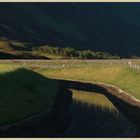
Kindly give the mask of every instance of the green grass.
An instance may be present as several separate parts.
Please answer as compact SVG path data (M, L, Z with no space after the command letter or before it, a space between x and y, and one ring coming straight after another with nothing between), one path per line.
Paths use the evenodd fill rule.
M74 65L70 67L66 67L57 69L45 69L39 70L39 72L46 76L53 78L62 78L67 79L80 80L94 82L102 82L118 86L119 87L130 94L139 99L140 99L140 85L139 87L140 79L140 72L128 67L114 65L112 66L100 64L81 64L81 67L74 67Z
M35 55L44 56L50 59L63 59L64 57L60 55L52 54L47 53L42 51L33 51L31 52Z
M67 79L80 80L92 82L102 82L118 86L125 91L137 98L140 99L140 85L139 87L140 79L140 71L137 71L127 66L126 67L123 65L123 61L119 60L110 65L111 60L101 61L96 61L66 60L60 60L62 61L56 60L50 61L26 61L26 67L29 69L21 69L24 62L1 62L0 67L0 113L1 114L0 119L0 124L6 124L4 123L14 122L33 115L37 113L48 109L54 98L57 92L60 84L48 78L60 78ZM56 66L55 68L41 68L40 66ZM40 65L35 68L32 65Z
M26 65L30 67L32 64L44 66L56 66L56 68L41 68L35 69L36 72L38 72L44 76L52 78L61 78L68 79L81 80L93 82L102 82L115 85L126 91L130 94L139 99L140 99L140 85L139 87L140 79L140 71L134 70L134 69L127 66L125 67L123 63L125 62L123 60L111 61L113 60L90 61L84 60L86 61L78 60L64 60L58 61L60 60L55 60L51 61L49 60L47 61L37 61L31 62L33 61L26 62ZM0 71L1 69L2 71L1 66L2 65L5 67L9 67L11 70L12 66L16 67L17 66L19 67L23 65L23 62L18 62L15 64L10 62L8 64L1 64L0 67ZM140 64L140 61L138 60L132 60L131 59L132 63ZM112 65L110 65L110 62L112 62ZM64 63L64 68L63 66ZM34 70L33 68L31 69ZM58 69L57 67L58 65Z
M34 115L39 113L45 111L49 110L51 105L53 102L56 95L58 91L59 85L58 83L52 80L42 76L41 75L29 70L25 69L18 69L17 67L13 67L12 71L9 67L10 66L3 65L3 70L5 67L5 71L10 71L5 73L1 71L0 76L0 125L4 125L10 123L16 122Z
M7 72L11 72L17 70L18 68L22 68L22 65L12 64L13 65L9 64L3 64L5 63L1 64L0 65L0 74L6 73Z
M76 102L88 105L92 107L93 106L99 107L103 109L113 110L117 110L113 104L107 99L108 98L103 95L95 92L90 93L92 92L81 91L79 90L72 90L73 94L73 98Z

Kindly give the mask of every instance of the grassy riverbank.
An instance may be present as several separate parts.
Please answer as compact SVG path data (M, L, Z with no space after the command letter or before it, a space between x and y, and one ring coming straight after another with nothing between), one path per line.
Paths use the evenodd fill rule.
M44 75L48 77L55 78L62 78L67 79L80 80L92 82L102 82L118 86L118 87L132 95L137 98L140 99L140 93L139 95L140 87L139 85L140 81L140 71L138 71L127 66L119 65L115 65L109 66L111 65L97 64L82 64L78 68L76 64L74 67L74 63L71 67L67 67L52 69L40 69L39 72Z
M73 90L73 101L71 110L72 110L74 118L75 121L73 123L70 129L67 130L64 136L69 137L117 137L134 137L136 132L136 126L131 122L121 113L117 109L104 95L94 92L81 91L77 90ZM108 130L109 127L109 132Z
M9 65L1 65L0 78L0 125L3 125L16 122L44 111L48 110L54 99L54 98L58 91L59 86L58 83L41 75L29 70L21 68L17 69L19 67L12 65L14 66L9 67Z
M4 123L14 122L18 120L21 120L25 118L48 109L54 98L57 92L60 84L50 79L56 78L71 79L76 80L80 80L92 82L102 82L110 84L115 85L137 98L140 99L140 93L139 95L140 87L139 85L140 81L140 71L136 70L125 65L123 61L119 60L115 61L105 60L107 61L92 61L72 60L66 61L68 60L44 61L36 61L29 60L31 61L16 61L0 62L0 83L1 81L0 88L0 109L1 107L0 113L1 115L0 120L0 124L6 124ZM140 61L133 61L138 64Z

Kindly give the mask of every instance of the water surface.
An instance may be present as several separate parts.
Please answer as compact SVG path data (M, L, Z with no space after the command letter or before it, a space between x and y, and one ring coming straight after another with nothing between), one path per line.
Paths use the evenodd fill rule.
M70 128L67 129L63 135L63 136L68 137L131 137L135 136L136 130L136 126L131 122L121 113L116 108L104 95L98 93L92 92L87 92L75 90L71 90L73 91L73 100L71 110L73 118L73 121L70 127Z

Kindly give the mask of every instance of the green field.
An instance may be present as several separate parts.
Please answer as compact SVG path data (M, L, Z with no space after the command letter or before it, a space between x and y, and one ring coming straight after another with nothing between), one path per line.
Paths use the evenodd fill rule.
M60 55L52 54L47 53L42 51L33 51L31 52L35 55L44 56L47 58L52 59L63 59L64 57Z
M112 62L111 64L109 60L104 63L102 62L80 62L72 61L67 64L63 63L66 65L62 68L58 68L52 69L53 68L43 69L39 69L38 72L48 77L53 78L62 78L67 79L80 80L92 82L102 82L118 86L118 87L132 95L137 98L140 99L140 93L139 95L140 89L140 85L139 87L140 79L140 71L134 69L129 67L129 66L123 64L123 60L121 63L121 60L117 61ZM139 64L139 61L136 62ZM115 63L118 62L119 62L120 61L120 63Z
M60 84L52 80L54 78L71 79L76 80L80 80L92 82L102 82L118 86L119 87L133 96L140 99L140 85L139 87L140 79L140 71L130 68L127 64L128 60L126 60L125 65L123 60L102 60L98 61L78 60L47 60L49 61L43 60L39 60L21 61L15 60L17 61L0 61L0 83L1 81L0 88L0 113L1 115L0 120L0 124L5 124L10 122L14 122L33 115L39 112L49 109L51 103L52 103L55 96L57 92ZM140 60L132 60L133 63L140 64Z

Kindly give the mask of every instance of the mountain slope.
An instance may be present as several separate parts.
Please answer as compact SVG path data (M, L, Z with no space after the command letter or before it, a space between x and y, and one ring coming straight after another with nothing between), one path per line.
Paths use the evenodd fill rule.
M34 53L32 51L32 44L20 42L16 40L9 40L5 38L1 38L0 41L0 59L49 59L48 57Z
M130 56L140 56L140 38L139 40L140 32L140 16L139 18L140 10L140 3L0 3L0 36L9 38L15 40L19 40L25 42L33 43L35 45L40 45L49 43L54 45L61 46L70 46L82 49L87 48L92 49L96 51L103 51L120 55L125 57Z

